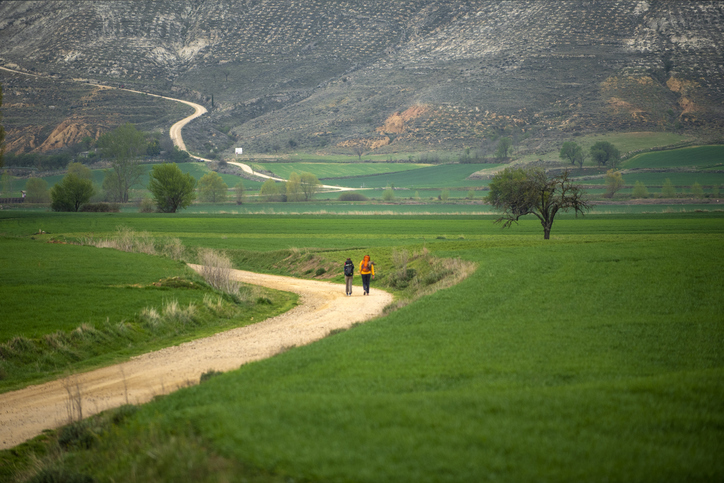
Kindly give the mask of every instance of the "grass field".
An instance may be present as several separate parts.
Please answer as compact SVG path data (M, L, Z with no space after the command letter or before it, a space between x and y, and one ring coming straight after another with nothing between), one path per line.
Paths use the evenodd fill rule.
M662 151L640 154L623 163L623 167L628 168L658 168L689 167L712 168L724 169L724 145L713 145L711 146L700 146L666 151Z
M382 174L404 172L430 166L428 165L404 163L299 163L280 163L258 164L261 168L272 172L278 177L288 179L292 172L299 174L303 172L308 172L316 175L319 179L334 178L344 178Z
M128 411L112 413L87 427L96 434L92 448L64 450L61 457L49 457L41 467L94 476L99 481L372 481L718 481L724 477L724 408L724 296L724 213L562 217L554 223L552 239L545 243L539 223L529 219L505 232L491 223L492 217L327 217L82 215L0 213L0 233L26 237L33 226L49 226L50 236L72 238L88 232L111 232L118 222L161 236L178 236L188 246L205 246L260 253L239 267L264 270L275 249L310 248L317 256L343 260L347 253L370 252L386 273L392 249L428 250L437 257L458 257L478 263L479 269L461 284L424 298L393 313L305 347L296 348L145 405L130 416ZM1 468L26 465L32 448L54 453L40 441L0 454ZM40 440L54 441L52 432Z
M632 185L638 180L648 187L650 191L652 187L660 188L664 183L666 179L670 179L674 186L680 187L686 187L687 190L696 182L703 186L711 186L718 187L724 184L724 173L690 172L632 172L622 175L626 185ZM604 178L598 178L584 181L581 183L590 184L605 184Z

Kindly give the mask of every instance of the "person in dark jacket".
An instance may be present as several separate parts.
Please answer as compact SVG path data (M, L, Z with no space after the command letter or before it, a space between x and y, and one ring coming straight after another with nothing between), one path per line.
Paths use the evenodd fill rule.
M347 258L344 264L344 271L346 286L346 295L351 297L352 293L352 286L354 270L354 264L351 260L351 258Z

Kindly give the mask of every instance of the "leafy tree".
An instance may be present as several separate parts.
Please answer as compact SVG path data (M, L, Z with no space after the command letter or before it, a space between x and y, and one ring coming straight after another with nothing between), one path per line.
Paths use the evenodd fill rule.
M92 171L86 166L79 162L72 162L68 164L67 170L67 174L73 174L77 176L82 179L86 179L91 181L93 180Z
M648 190L644 184L640 181L636 181L633 189L632 196L637 199L644 198L648 197L649 193Z
M145 135L141 132L131 123L127 123L101 136L97 143L104 156L111 159L111 169L105 173L108 181L104 180L103 187L117 202L128 202L130 188L139 182L143 172L138 159L146 151L147 145Z
M592 206L585 196L580 186L573 184L569 178L569 174L567 170L560 175L549 178L542 168L513 168L509 167L494 176L489 186L489 193L485 200L495 207L504 211L503 215L494 222L498 223L503 222L503 227L508 227L517 222L521 216L532 214L539 218L544 230L544 239L549 239L554 218L559 211L567 211L571 209L583 215L585 211L589 210Z
M558 156L574 165L578 164L581 169L585 159L585 155L581 146L576 143L577 142L569 141L563 143L562 147Z
M440 200L443 202L447 202L449 198L450 193L448 189L444 189L443 191L442 189L440 196Z
M612 170L608 170L604 178L606 186L606 191L603 197L609 198L613 198L616 192L620 190L624 187L624 181L622 175L620 171L616 171Z
M0 167L4 167L4 151L5 147L4 143L5 135L5 130L2 124L0 124ZM0 107L2 107L3 92L2 91L2 85L0 85ZM2 120L2 112L0 109L0 123Z
M694 182L694 183L691 187L691 193L694 198L703 198L704 196L703 188L702 187L698 182Z
M495 157L499 159L503 159L508 158L508 154L512 147L512 140L508 137L504 137L499 140L497 148L495 153Z
M87 203L96 192L90 180L81 178L72 173L66 175L61 182L54 185L50 192L52 202L51 207L54 211L66 211L77 212L83 204Z
M226 198L228 187L219 174L215 172L210 172L201 177L198 182L198 188L200 200L214 203L219 202L224 202Z
M301 176L295 172L292 172L286 185L286 191L287 201L294 202L302 200L305 194L302 191L301 180Z
M154 166L150 175L150 180L148 188L154 199L159 212L170 213L174 213L179 209L187 208L195 199L194 189L197 181L189 174L184 174L174 162L170 164L163 164Z
M610 168L615 169L616 165L620 158L620 152L614 145L606 141L597 141L590 149L590 157L600 166L604 166L608 165Z
M1 178L2 190L7 196L12 196L13 186L13 176L7 171L2 174Z
M50 201L50 196L47 182L40 178L29 178L26 183L25 187L26 193L26 201L30 203L46 203Z
M239 205L243 203L245 194L245 188L241 180L240 179L235 187L234 187L236 202Z
M301 173L301 190L303 194L305 201L310 201L318 191L322 185L314 174L310 173Z
M151 138L147 143L146 150L146 154L150 156L158 156L161 152L161 146L159 140L155 138Z
M662 191L661 193L663 198L672 198L676 196L676 190L673 184L669 178L666 178L664 183L662 187Z
M265 201L277 201L279 198L279 188L274 180L270 179L267 179L260 188L260 194Z
M467 199L470 200L474 200L475 198L475 194L474 190L469 190L467 194Z
M184 150L180 150L177 146L173 146L173 147L169 152L168 157L172 162L176 163L180 163L187 162L191 160L191 158L188 152Z
M389 202L393 201L395 198L394 189L393 187L389 187L384 190L383 195L383 200Z

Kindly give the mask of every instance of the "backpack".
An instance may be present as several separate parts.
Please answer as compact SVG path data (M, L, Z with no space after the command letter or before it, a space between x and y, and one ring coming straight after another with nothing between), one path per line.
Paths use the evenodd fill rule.
M354 271L354 264L351 260L347 260L344 265L344 274L347 276L352 276Z

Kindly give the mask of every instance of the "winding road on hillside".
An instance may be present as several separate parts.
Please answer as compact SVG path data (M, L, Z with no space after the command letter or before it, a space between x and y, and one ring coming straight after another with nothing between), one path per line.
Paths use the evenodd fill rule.
M118 87L94 83L93 85L102 89L116 89L141 95L145 95L181 103L194 108L194 113L179 121L172 125L169 131L169 135L174 145L181 150L188 152L182 134L182 129L193 120L209 112L205 107L199 104L184 100L130 89L123 87ZM228 161L228 163L236 166L249 175L265 179L271 179L276 181L285 182L285 179L264 174L254 171L252 167L247 164L235 161ZM8 72L39 78L50 78L50 76L46 76L39 74L34 74L0 66L0 69ZM321 185L322 189L334 191L355 191L361 189L331 185ZM189 153L192 158L205 162L213 162L213 160L200 157Z
M201 375L211 370L230 371L250 362L270 357L291 347L304 345L323 338L336 329L343 329L380 315L384 307L392 302L392 296L381 290L372 289L369 296L363 297L359 287L355 287L356 293L351 297L345 296L343 285L234 270L234 278L243 282L296 293L301 297L300 304L288 312L258 323L135 357L126 362L0 395L0 449L11 448L41 433L44 429L55 428L68 422L71 409L71 402L80 398L83 418L126 403L137 404L147 402L157 395L166 394L180 388L198 383ZM197 271L199 266L191 265Z

